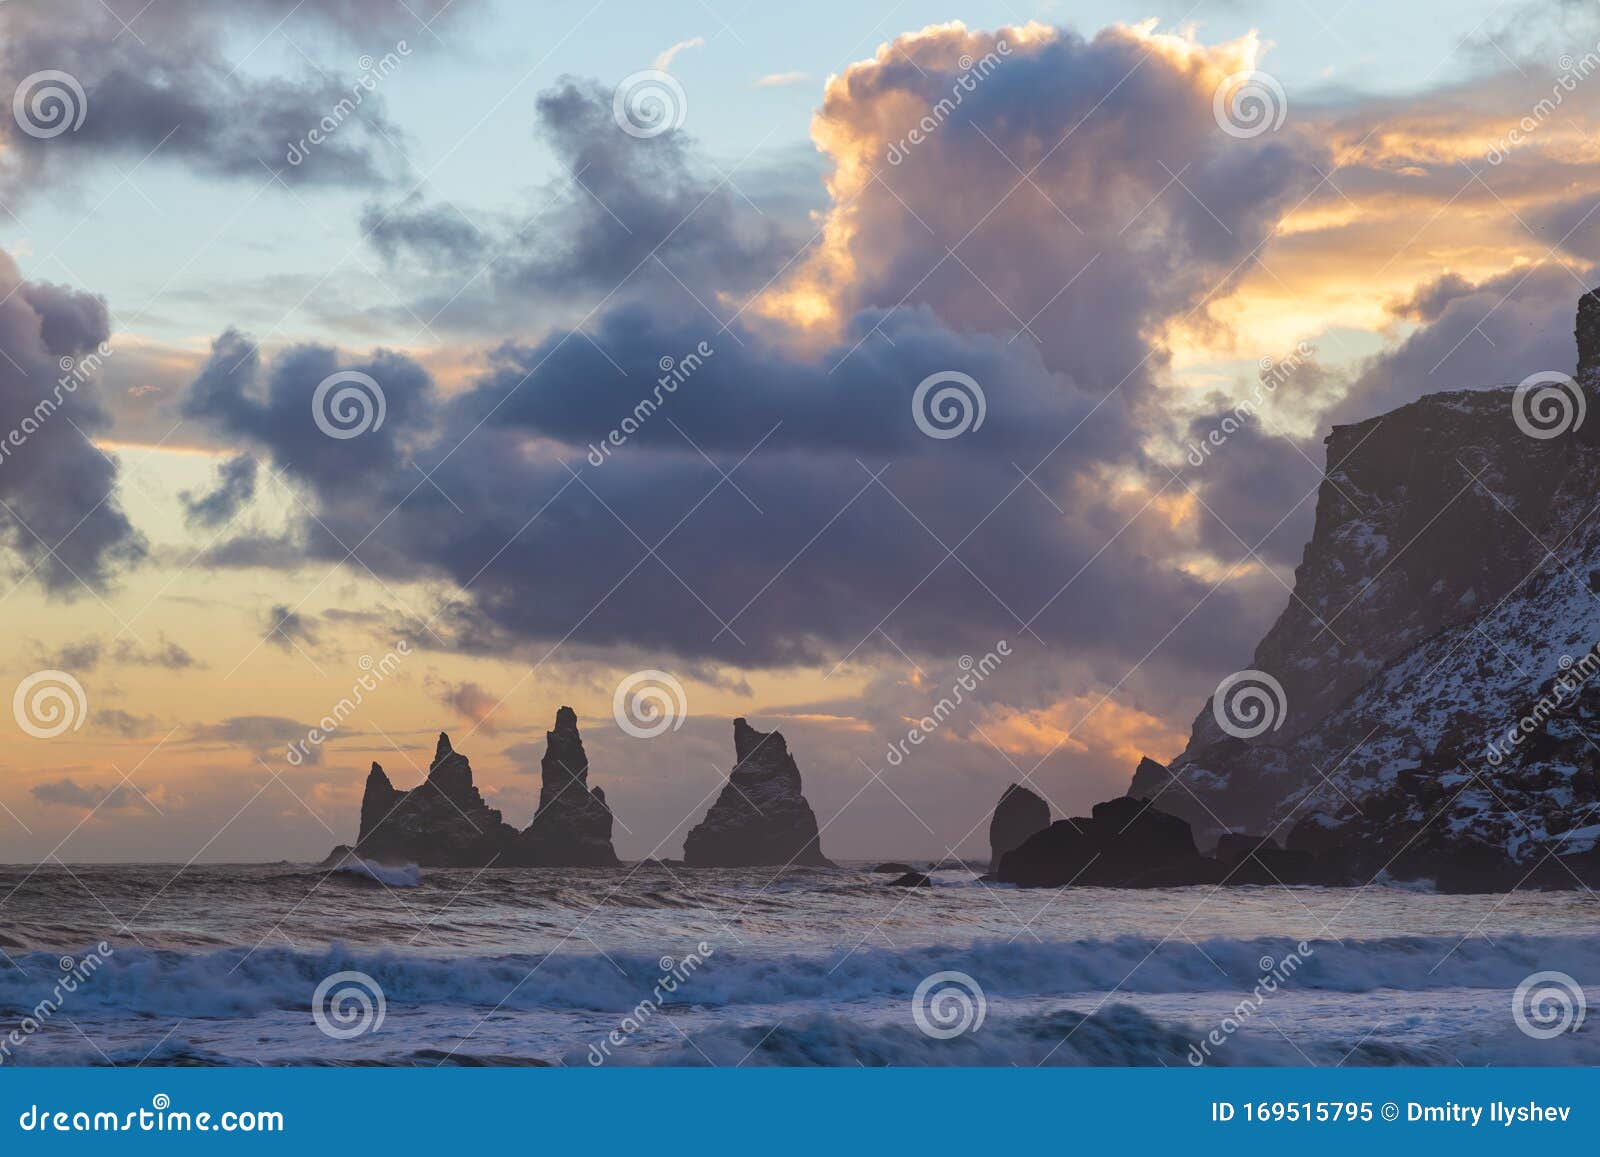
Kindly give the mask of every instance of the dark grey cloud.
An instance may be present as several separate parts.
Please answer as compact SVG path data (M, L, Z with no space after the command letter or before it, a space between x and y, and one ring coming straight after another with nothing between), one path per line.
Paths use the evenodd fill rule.
M92 725L100 730L109 731L124 738L133 738L150 734L158 728L158 721L154 716L131 713L122 709L110 708L95 711L91 717Z
M419 297L406 315L430 319L430 324L470 330L494 329L525 318L530 303L555 318L606 298L670 300L683 310L703 310L696 300L713 283L719 292L745 297L760 289L795 255L813 230L804 213L822 199L814 158L804 165L788 154L729 173L705 159L680 131L642 139L624 134L615 123L609 90L591 81L567 78L536 101L537 131L563 175L530 197L526 215L509 217L447 203L428 203L415 193L395 204L372 203L362 215L363 233L392 269L412 276ZM794 188L802 183L814 196L797 198Z
M198 725L193 728L186 742L193 744L218 744L241 748L256 756L267 757L297 740L304 740L309 729L307 725L286 717L265 715L231 716L216 723ZM319 746L307 744L304 753L306 764L321 763L321 750Z
M92 671L105 661L120 665L162 668L175 671L203 665L185 648L161 634L156 643L147 645L128 638L109 640L98 637L91 637L62 645L45 656L44 661L50 666L77 673Z
M237 454L224 461L218 468L218 477L212 489L200 495L194 495L186 491L179 494L185 508L187 522L191 525L213 529L224 525L233 519L239 510L254 497L258 470L257 460L251 454Z
M24 280L11 258L0 251L0 459L0 542L14 559L13 579L30 576L54 593L68 595L105 585L118 569L142 559L146 546L126 517L115 494L116 463L90 441L108 425L96 384L99 363L113 356L105 304L100 298L54 285Z
M29 134L10 116L0 126L5 148L0 173L12 196L72 169L110 157L124 157L130 166L152 156L154 165L178 161L206 175L263 181L274 171L285 184L381 186L407 173L403 133L385 112L384 86L400 84L413 45L433 36L420 23L443 5L413 6L352 0L316 0L302 5L265 0L222 8L192 0L113 6L94 0L58 0L48 5L0 5L0 83L8 93L43 71L67 75L52 84L65 103L41 104L35 122L43 131ZM316 51L333 39L342 50L323 68L307 63L291 75L263 75L247 55L252 45L272 36L288 36ZM399 62L378 73L350 69L348 48L358 34L365 50ZM56 133L61 118L76 126ZM315 129L324 135L320 143L308 143Z
M30 790L30 794L38 803L83 809L113 810L147 806L137 793L124 785L79 784L69 776L64 778L35 785Z
M287 651L294 649L298 642L309 646L316 646L319 634L310 617L299 613L286 604L279 604L271 607L266 616L266 638L273 644Z

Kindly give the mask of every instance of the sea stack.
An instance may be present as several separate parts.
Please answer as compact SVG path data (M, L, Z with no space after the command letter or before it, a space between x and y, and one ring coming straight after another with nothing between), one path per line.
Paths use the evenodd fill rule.
M689 867L797 866L834 866L822 854L816 817L802 793L801 775L780 731L764 732L752 728L743 717L733 721L737 763L726 785L701 822L691 830L685 842L684 861Z
M388 864L412 863L426 867L479 867L493 862L504 852L515 833L498 810L489 807L473 783L471 768L466 757L454 751L447 735L441 731L426 781L410 791L397 791L377 762L373 763L366 783L356 854L365 859Z
M1031 836L1050 826L1050 807L1042 797L1018 784L1012 784L1006 789L994 810L989 830L991 853L990 865L992 870L997 869L1003 855L1019 846Z
M541 867L614 867L618 862L611 841L613 817L600 787L588 788L588 760L578 728L576 713L571 707L561 706L557 712L554 729L547 732L547 748L541 762L542 787L537 811L530 826L517 837L515 857L518 864Z

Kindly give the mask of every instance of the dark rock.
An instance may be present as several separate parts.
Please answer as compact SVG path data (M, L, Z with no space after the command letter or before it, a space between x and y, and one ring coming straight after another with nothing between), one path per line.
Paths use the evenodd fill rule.
M927 875L913 871L910 871L889 882L888 886L897 887L927 887L932 886L932 882Z
M320 862L316 866L320 868L335 868L354 857L354 849L349 845L339 844Z
M800 774L780 732L759 732L742 717L733 721L737 763L719 797L685 840L684 861L691 867L796 866L833 867L821 852L817 819L803 795Z
M441 732L427 779L420 786L405 792L395 790L380 765L373 762L365 788L356 855L379 864L414 864L425 867L477 867L496 862L506 853L516 832L502 820L501 812L489 807L473 783L471 769L466 757L454 751L446 734Z
M991 851L990 866L996 865L1004 854L1019 846L1031 836L1050 825L1050 806L1044 799L1020 784L1012 784L1006 789L994 810L989 829L989 839Z
M870 870L875 873L905 874L915 871L910 865L897 862L886 862L877 865Z
M1030 886L1168 887L1221 882L1223 872L1219 863L1199 855L1189 824L1138 799L1123 797L1096 805L1090 817L1058 821L1003 857L995 874L999 882Z
M518 864L543 867L610 867L619 864L611 842L613 817L600 787L588 788L589 765L572 707L562 706L557 712L554 729L547 732L547 749L541 761L542 784L539 804L530 826L517 837L513 857Z

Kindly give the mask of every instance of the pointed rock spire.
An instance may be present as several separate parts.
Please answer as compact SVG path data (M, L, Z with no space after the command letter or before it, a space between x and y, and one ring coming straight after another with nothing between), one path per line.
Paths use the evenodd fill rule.
M814 812L803 796L800 773L781 732L763 732L751 727L743 717L733 721L737 764L721 794L685 841L685 863L697 867L725 867L771 865L832 866L820 850L819 831Z
M541 763L541 791L539 805L530 827L518 836L516 854L517 861L535 866L585 867L590 866L612 866L618 862L611 843L612 815L599 788L588 789L589 762L579 733L575 710L562 705L556 715L554 728L547 732L547 748Z
M989 832L991 851L991 870L997 869L1004 854L1019 846L1031 836L1050 825L1050 806L1041 796L1018 784L1012 784L1006 789L993 812Z

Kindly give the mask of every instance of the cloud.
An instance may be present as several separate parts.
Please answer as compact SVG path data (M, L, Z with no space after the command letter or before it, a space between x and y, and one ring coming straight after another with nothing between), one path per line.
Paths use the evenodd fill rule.
M298 641L313 647L318 643L319 634L309 617L301 614L286 604L274 604L266 615L266 633L268 641L286 651L295 649Z
M703 47L705 43L704 38L699 36L677 42L656 56L652 64L653 68L659 71L666 71L670 69L674 61L679 54L687 49Z
M96 0L59 0L47 6L7 5L1 10L0 84L10 93L44 70L71 78L52 85L67 100L66 120L77 127L56 133L63 109L40 105L34 115L43 132L28 133L14 117L0 123L0 177L11 197L108 157L124 157L132 164L180 162L202 175L262 183L275 171L282 183L370 187L395 181L409 169L399 146L405 136L385 113L381 76L307 66L288 76L258 75L234 42L255 44L268 34L294 35L306 44L359 42L369 48L375 35L402 65L410 50L403 37L408 32L424 36L421 11L445 12L446 4L424 3L410 16L405 6L361 0L319 0L304 4L266 0L231 6L227 14L199 0L113 7ZM304 142L319 126L326 139L308 148ZM298 143L304 156L300 163L289 163L290 147Z
M1169 562L1171 522L1145 503L1143 441L1165 352L1151 338L1169 319L1193 314L1263 238L1289 199L1314 183L1320 145L1297 138L1240 142L1215 126L1211 84L1247 54L1121 28L1091 40L1035 30L982 34L946 28L911 36L833 83L814 132L834 163L825 247L798 253L769 230L743 236L721 209L738 203L675 131L642 141L617 131L603 90L570 80L539 98L542 128L581 182L564 211L576 228L507 255L493 293L596 301L588 324L494 347L484 372L446 397L406 358L299 347L266 362L240 334L224 335L192 390L185 410L262 449L313 493L319 524L299 528L311 557L355 555L383 576L449 580L463 592L441 609L440 628L506 646L560 642L743 666L837 663L893 650L955 654L1033 633L1085 656L1137 658L1176 626L1160 661L1202 664L1263 611ZM309 393L323 374L348 365L382 383L389 411L382 429L342 443L321 437L309 417ZM954 440L927 437L912 412L919 382L954 369L982 384L985 421ZM962 78L961 57L995 54L1003 36L1012 46L951 119L892 169L884 152ZM818 293L828 316L801 341L757 300L768 282L775 302ZM394 254L469 251L457 231L432 247L419 217L389 216L419 227L383 238ZM1024 186L995 147L1035 174ZM1104 103L1108 75L1129 77ZM1094 128L1067 130L1098 107ZM408 460L432 474L419 486Z
M91 637L64 645L45 656L44 661L50 666L71 672L84 673L95 670L105 659L119 665L162 668L173 672L203 665L185 647L160 634L155 645L147 647L131 639L117 639L110 642L98 637Z
M496 729L492 723L493 716L501 704L500 696L492 694L473 681L454 682L430 677L425 682L430 692L437 701L465 719L472 721L478 729L492 735Z
M257 757L266 757L297 740L304 740L309 729L306 725L286 717L267 715L230 716L216 723L195 725L186 741L191 744L219 744L243 748ZM304 763L313 764L321 763L322 751L320 746L306 744L304 748Z
M257 460L249 454L238 454L227 459L219 466L217 481L213 489L197 497L186 490L180 496L186 512L186 520L190 525L211 529L225 525L254 497L257 477Z
M25 280L10 256L0 251L0 387L0 542L18 563L12 579L39 581L49 592L68 596L105 587L118 570L142 559L147 546L128 519L115 492L117 463L90 440L108 425L96 383L100 363L113 356L104 300L60 286Z
M34 785L29 793L38 803L88 810L111 810L150 807L139 795L125 784L106 786L98 784L81 785L69 777Z
M808 74L801 71L786 72L763 75L754 82L755 87L762 88L787 87L802 83L808 79Z

